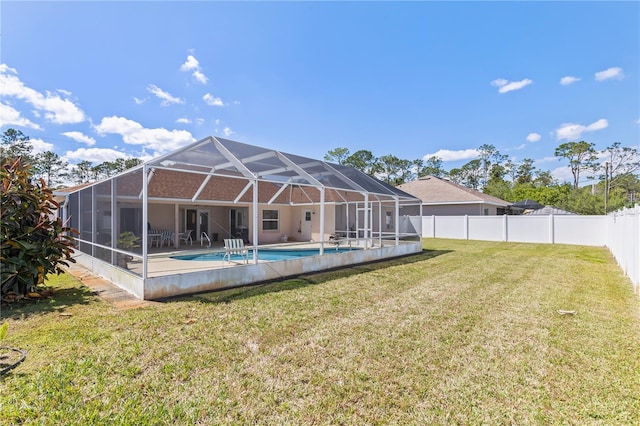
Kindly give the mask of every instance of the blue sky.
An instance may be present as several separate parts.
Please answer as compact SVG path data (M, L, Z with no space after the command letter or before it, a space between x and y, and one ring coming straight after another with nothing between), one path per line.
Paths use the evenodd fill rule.
M527 157L562 180L571 175L566 164L553 157L554 149L563 142L585 140L603 149L614 142L640 149L640 2L70 2L0 2L1 21L0 60L0 130L15 128L30 136L36 150L53 150L73 164L85 159L97 163L125 156L146 159L212 135L319 159L336 147L371 150L376 157L388 154L411 160L438 154L448 170L476 157L474 149L488 143L517 161Z

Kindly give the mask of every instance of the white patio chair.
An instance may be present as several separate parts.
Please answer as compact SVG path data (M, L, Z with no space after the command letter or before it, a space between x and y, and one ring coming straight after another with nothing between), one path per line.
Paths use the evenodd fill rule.
M167 242L167 246L170 246L174 244L174 233L170 231L166 230L163 230L161 234L160 243L160 247L164 246L165 241Z
M154 247L154 242L157 247L161 246L160 245L162 235L160 231L156 230L149 230L148 233L149 243L150 247Z
M192 232L192 230L188 230L183 233L179 235L179 240L185 242L185 245L188 241L191 245L193 245L193 241L191 236Z
M225 251L224 257L222 261L227 260L231 263L231 256L236 255L240 255L244 259L244 263L248 263L248 255L249 255L247 247L245 247L242 239L224 239Z

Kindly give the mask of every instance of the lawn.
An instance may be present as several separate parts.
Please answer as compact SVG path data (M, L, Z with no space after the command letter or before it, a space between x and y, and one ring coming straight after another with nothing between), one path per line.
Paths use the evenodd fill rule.
M0 380L0 423L75 424L513 424L640 424L640 299L605 248L427 239L421 254L262 285L181 298L144 308L121 311L97 298L68 274L50 281L58 288L52 299L26 306L3 308L2 316L9 319L9 332L3 343L29 350L26 361ZM575 315L559 315L558 310L576 310Z

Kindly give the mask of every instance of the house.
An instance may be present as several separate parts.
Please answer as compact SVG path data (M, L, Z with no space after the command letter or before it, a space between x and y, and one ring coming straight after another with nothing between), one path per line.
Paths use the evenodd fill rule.
M427 175L416 180L399 185L397 188L422 200L422 216L441 215L504 215L511 203L478 191L458 184L451 181L433 176Z
M153 299L230 287L422 251L421 230L410 223L409 210L419 209L420 199L352 168L211 136L102 181L56 193L61 199L62 218L78 231L76 262L142 299ZM222 240L242 240L250 263L234 262ZM307 255L285 257L282 251L262 257L267 250L304 250ZM123 235L138 241L123 246ZM194 236L190 241L184 235Z

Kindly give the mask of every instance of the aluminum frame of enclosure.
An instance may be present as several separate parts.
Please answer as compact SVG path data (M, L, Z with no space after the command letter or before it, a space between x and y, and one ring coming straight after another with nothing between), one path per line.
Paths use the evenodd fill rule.
M420 230L400 230L401 209L421 209L421 200L350 167L268 149L226 139L210 136L100 182L69 191L63 204L63 216L70 219L70 225L79 230L78 248L81 252L115 266L123 264L137 264L140 268L123 268L125 273L133 273L144 280L148 279L149 241L149 222L152 217L171 217L174 221L167 226L175 231L175 244L179 243L177 233L183 226L184 210L194 206L225 206L229 209L239 206L252 211L251 232L254 265L258 263L257 250L261 240L259 212L273 206L296 207L315 213L319 209L319 228L316 233L321 256L324 252L328 234L340 233L346 238L363 239L365 248L375 245L375 234L381 246L383 238L392 240L396 245L404 238L420 235ZM123 230L127 230L139 237L139 247L122 245ZM333 219L333 227L326 231L327 215ZM334 206L334 210L327 210L328 205ZM387 231L383 232L384 219Z

